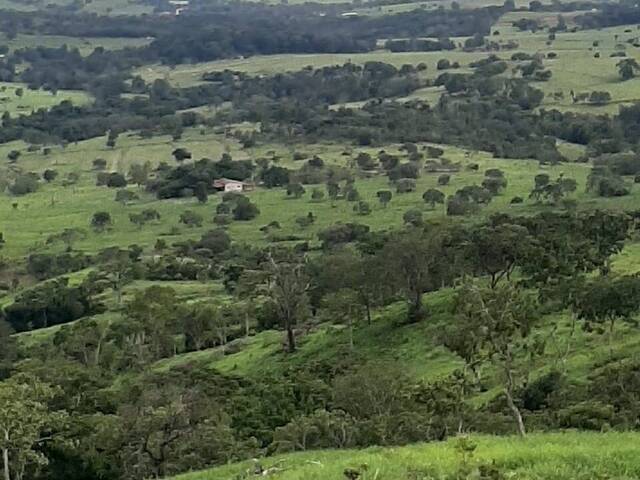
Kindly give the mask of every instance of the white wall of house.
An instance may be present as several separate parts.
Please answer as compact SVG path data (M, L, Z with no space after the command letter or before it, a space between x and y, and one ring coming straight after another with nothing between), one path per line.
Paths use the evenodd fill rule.
M224 191L227 192L242 192L243 188L243 184L240 182L229 182L225 184Z

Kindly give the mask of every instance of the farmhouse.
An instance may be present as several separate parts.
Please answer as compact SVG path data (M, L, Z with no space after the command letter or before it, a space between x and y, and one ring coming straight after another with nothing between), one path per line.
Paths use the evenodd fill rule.
M238 192L249 191L253 190L253 184L241 181L230 179L224 178L214 180L213 184L214 188L220 191L229 192Z

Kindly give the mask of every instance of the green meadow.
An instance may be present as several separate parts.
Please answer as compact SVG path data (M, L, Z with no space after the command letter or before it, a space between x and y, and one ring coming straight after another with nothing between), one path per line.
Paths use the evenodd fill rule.
M42 90L30 90L25 84L0 82L0 115L7 112L13 116L18 115L28 115L37 110L43 108L47 109L59 104L63 101L68 100L77 105L87 104L90 100L89 95L81 91L59 91L54 94L48 91ZM0 145L0 148L4 148L4 145Z
M234 141L214 133L204 133L195 129L187 131L181 140L174 142L167 136L144 140L132 134L120 136L115 148L106 147L104 138L69 145L65 148L54 147L49 155L38 152L29 152L19 143L0 146L0 156L5 156L12 150L18 149L23 152L19 162L25 169L41 173L48 168L57 170L59 175L53 182L44 185L36 192L25 197L5 198L0 204L0 226L8 242L2 254L12 257L49 249L44 243L47 237L70 227L88 229L92 214L97 211L108 211L114 219L113 229L102 233L91 233L78 243L77 248L94 252L111 245L125 246L134 243L150 247L160 235L170 241L186 237L196 237L215 226L212 222L220 195L211 195L207 204L200 204L193 199L158 200L139 186L128 186L141 198L126 206L115 201L115 189L96 187L96 172L92 170L93 159L100 158L107 160L107 170L127 174L132 164L149 162L154 166L162 161L175 164L170 152L181 146L192 152L194 159L205 158L217 159L226 151L236 158L257 158L275 153L281 165L295 167L292 150L270 145L244 150ZM561 174L578 180L578 189L574 196L580 208L606 207L623 209L635 204L640 198L640 188L633 188L630 196L611 199L593 197L583 191L589 166L578 162L541 168L536 161L496 159L483 152L473 152L446 146L445 158L460 164L460 171L452 174L450 184L441 188L437 184L438 174L423 172L417 183L416 191L397 195L385 176L357 179L356 186L362 199L370 204L373 213L364 217L354 212L354 203L340 200L333 204L327 199L317 202L310 199L313 188L325 189L324 185L306 186L306 193L299 199L287 198L284 189L258 189L248 194L262 212L253 221L232 223L228 230L234 240L265 245L267 240L259 228L272 221L280 222L282 229L279 234L292 235L314 243L318 231L338 222L360 222L371 226L373 230L391 229L402 225L402 215L410 208L420 208L426 218L444 217L443 207L429 208L422 200L422 193L429 188L439 188L448 196L465 185L481 183L487 168L500 168L506 173L508 188L479 213L484 216L500 211L508 211L513 214L537 212L546 207L527 201L519 205L510 205L511 198L519 196L526 200L532 188L535 174L544 171L555 177ZM310 157L317 154L329 163L348 165L348 157L343 156L344 147L338 144L299 145L298 150ZM146 208L156 208L162 216L162 220L141 230L128 221L128 215ZM206 219L202 227L189 228L179 224L179 216L186 210L195 210ZM393 190L394 198L385 209L378 203L376 192L387 189ZM299 227L294 221L312 211L317 220L310 228ZM80 181L75 185L63 187L65 176L70 173L80 174ZM354 149L350 156L354 158L360 150L375 155L379 149ZM399 145L390 145L384 149L397 154ZM471 171L466 168L471 163L478 163L478 171Z
M594 479L631 480L640 476L640 465L637 446L639 439L638 434L600 433L568 433L537 434L525 439L483 436L471 437L478 447L468 465L487 464L506 474L505 478L524 480L581 480ZM375 479L388 480L421 479L419 480L466 478L456 476L461 464L460 454L456 450L456 438L446 442L416 445L394 448L371 448L360 451L315 451L273 457L260 462L264 469L272 468L275 473L269 477L281 480L337 480L345 478L345 471L349 469L361 472L363 480ZM253 478L254 462L243 462L210 470L177 476L175 480L226 480L234 478Z

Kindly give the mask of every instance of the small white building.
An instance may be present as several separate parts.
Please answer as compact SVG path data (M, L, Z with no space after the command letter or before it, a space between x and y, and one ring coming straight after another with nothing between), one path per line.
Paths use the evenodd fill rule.
M230 179L223 178L215 180L213 186L218 190L226 192L242 192L246 190L245 183L241 181Z

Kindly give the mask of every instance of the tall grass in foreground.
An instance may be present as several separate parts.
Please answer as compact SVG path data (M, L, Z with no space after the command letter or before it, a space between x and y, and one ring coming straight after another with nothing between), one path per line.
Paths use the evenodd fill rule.
M420 480L466 478L537 480L627 480L640 478L640 433L587 433L565 432L549 434L534 434L525 439L511 437L473 436L472 440L476 447L469 455L467 462L471 465L484 465L488 468L487 476L478 476L477 470L469 476L464 475L461 468L465 463L459 440L455 439L440 443L423 444L394 448L372 448L356 451L317 451L278 456L258 461L263 469L274 468L274 473L268 477L284 480L317 480L346 479L345 472L358 472L360 480ZM174 480L230 480L259 477L254 475L255 462L251 461L179 476Z

